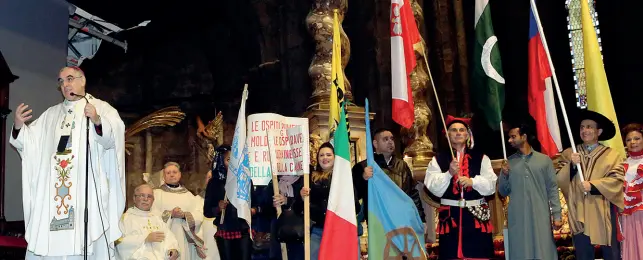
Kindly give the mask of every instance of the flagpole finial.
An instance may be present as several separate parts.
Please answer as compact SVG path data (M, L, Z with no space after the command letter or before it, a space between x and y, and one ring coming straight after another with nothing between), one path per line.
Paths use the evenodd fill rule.
M336 15L339 11L338 9L333 9L333 11Z

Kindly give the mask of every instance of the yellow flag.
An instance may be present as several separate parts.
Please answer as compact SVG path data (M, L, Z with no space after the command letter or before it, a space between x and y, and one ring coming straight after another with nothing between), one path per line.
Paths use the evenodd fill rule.
M603 144L619 152L625 159L625 150L621 135L619 126L610 91L604 67L596 33L593 22L590 15L589 5L587 0L580 0L581 4L581 15L583 38L584 62L586 78L587 99L588 109L601 114L608 118L615 124L616 130L616 135L611 139L603 142Z
M331 83L330 90L330 99L329 106L330 104L329 127L329 139L332 139L334 133L340 121L340 107L344 105L345 99L344 95L345 91L344 82L344 77L342 69L341 46L341 37L339 25L338 11L336 8L334 11L332 49Z

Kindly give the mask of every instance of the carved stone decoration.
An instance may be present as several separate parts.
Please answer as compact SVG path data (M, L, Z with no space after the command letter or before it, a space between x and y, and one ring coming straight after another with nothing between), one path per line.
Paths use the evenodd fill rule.
M348 38L341 25L345 15L348 5L348 0L314 0L312 9L306 19L306 23L309 31L315 42L315 50L311 64L308 71L311 78L313 87L312 100L312 106L321 103L328 103L329 99L331 82L332 50L332 44L334 9L339 9L339 18L342 50L342 68L341 73L344 74L344 70L348 62L350 55L350 43ZM345 92L345 96L347 100L352 101L351 85L344 76Z
M196 137L201 141L197 143L199 148L207 155L208 160L212 161L213 160L216 147L222 145L224 141L224 132L223 117L222 112L219 112L214 119L210 121L207 125L204 125L200 117L197 117L197 127L198 125Z
M414 114L415 116L414 123L411 129L401 128L402 135L409 139L407 146L404 151L404 154L413 158L414 171L424 171L433 155L433 145L427 135L427 129L432 116L431 111L428 105L425 91L427 87L426 85L429 81L428 69L425 62L426 56L425 40L420 36L421 41L414 46L417 66L410 76L411 85L414 104ZM418 4L416 0L412 0L411 3L416 22L419 26L424 23L424 18L422 12L422 7Z

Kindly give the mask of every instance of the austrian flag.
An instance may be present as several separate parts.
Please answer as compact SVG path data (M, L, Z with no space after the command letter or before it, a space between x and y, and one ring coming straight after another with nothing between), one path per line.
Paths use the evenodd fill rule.
M415 54L412 46L420 41L420 36L413 14L409 0L392 0L391 5L391 56L392 98L392 108L393 120L405 128L411 128L414 121L414 107L411 87L410 82L410 75L416 66Z

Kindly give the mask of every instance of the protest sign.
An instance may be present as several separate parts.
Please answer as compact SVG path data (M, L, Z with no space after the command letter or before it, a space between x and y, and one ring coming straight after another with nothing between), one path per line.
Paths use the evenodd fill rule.
M273 149L277 167L276 171L278 175L287 174L302 174L309 173L310 155L308 128L308 118L285 117L277 114L269 113L261 113L248 116L248 132L247 139L250 170L251 177L254 185L266 185L270 182L272 174L271 165L271 157L269 149Z

